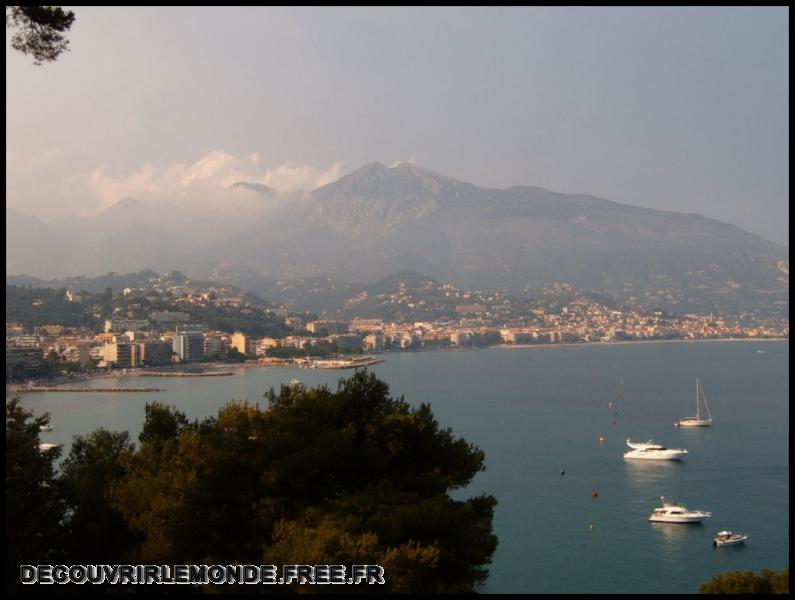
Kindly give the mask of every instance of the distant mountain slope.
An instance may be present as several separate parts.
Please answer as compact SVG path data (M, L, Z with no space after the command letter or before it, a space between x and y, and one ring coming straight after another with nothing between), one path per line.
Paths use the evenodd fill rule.
M139 272L129 273L120 273L112 272L96 277L89 277L81 276L47 280L23 275L7 275L6 280L7 285L23 286L37 288L68 289L77 292L86 291L92 293L100 293L109 287L118 294L125 288L143 288L150 287L152 281L158 279L159 275L151 270L144 270Z
M126 260L124 270L148 267L158 270L180 268L194 276L208 277L217 265L232 264L268 279L325 278L368 283L398 271L417 271L432 278L472 289L503 288L515 293L530 292L557 281L622 299L626 304L685 312L757 311L788 314L788 249L728 224L701 216L640 208L590 196L562 194L536 187L518 186L502 190L477 187L407 163L391 168L374 162L308 194L297 195L279 211L238 216L249 230L197 226L176 232L164 224L124 232L131 245L147 238L139 252L102 250L92 245L92 257L104 257L106 269L121 270L114 262ZM242 181L236 185L265 197L272 191ZM36 271L14 269L34 276Z
M67 266L75 247L74 243L53 231L47 224L40 220L6 207L6 273L24 273L44 277L52 277L60 275Z
M694 214L681 214L626 205L591 196L562 194L535 187L519 186L501 190L481 188L408 164L390 168L375 162L314 191L303 209L206 251L202 260L220 259L232 261L270 277L303 277L324 276L351 281L371 281L401 270L412 270L465 287L486 289L499 287L520 293L558 281L616 296L631 305L681 311L730 311L749 310L788 311L788 283L786 248L728 224Z

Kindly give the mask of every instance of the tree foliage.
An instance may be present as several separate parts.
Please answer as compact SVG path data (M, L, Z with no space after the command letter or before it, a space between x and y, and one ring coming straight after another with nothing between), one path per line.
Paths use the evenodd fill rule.
M90 298L82 302L68 302L65 298L65 289L35 288L16 286L6 286L6 321L11 322L18 322L29 330L37 326L56 323L69 327L84 327L94 328L97 322L91 311Z
M175 439L179 436L180 430L188 424L188 420L185 414L171 407L162 404L158 402L147 403L145 407L145 418L142 431L139 436L139 440L143 445L148 442L155 443L162 443L166 441Z
M39 427L49 423L49 417L46 413L38 418L21 406L17 397L6 402L6 578L10 590L18 585L20 564L50 564L57 558L63 537L61 523L65 511L63 503L56 491L56 484L54 464L61 452L58 446L42 452L39 448Z
M759 576L751 571L742 572L734 571L716 575L709 581L700 586L699 593L706 594L789 594L788 568L778 573L769 569L763 569Z
M69 453L62 466L59 481L59 487L70 515L68 522L67 553L72 563L85 564L97 557L105 557L107 564L119 564L135 541L121 515L112 502L112 486L124 476L124 459L135 450L127 432L111 432L101 428L88 435L75 437Z
M68 51L69 40L63 35L70 29L75 17L73 11L64 11L61 7L53 6L12 6L6 8L6 20L7 28L14 30L10 40L13 48L25 54L32 55L34 59L34 64L41 65L43 61L55 61L63 52Z
M396 592L472 592L487 576L487 567L498 542L491 528L496 499L488 495L455 501L448 492L467 485L484 466L484 452L438 424L427 404L412 408L403 398L390 397L388 385L364 369L340 381L335 392L325 387L284 386L266 393L268 408L234 401L223 406L215 416L191 422L181 411L158 403L148 404L137 449L126 434L101 430L75 438L56 487L44 489L66 506L50 513L62 517L66 533L65 564L381 564L385 569L386 591ZM47 557L44 549L16 553L14 560L32 564ZM293 591L340 591L306 585ZM28 435L36 435L39 426L29 426ZM344 591L374 591L369 586ZM260 591L284 591L265 586ZM10 572L19 565L9 561Z

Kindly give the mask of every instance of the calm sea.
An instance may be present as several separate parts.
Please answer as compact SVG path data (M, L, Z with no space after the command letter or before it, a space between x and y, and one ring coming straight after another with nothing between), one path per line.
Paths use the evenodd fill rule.
M788 342L723 342L497 348L460 352L447 351L391 354L372 370L411 403L430 402L439 422L485 450L487 467L467 489L455 491L456 498L488 492L499 500L494 525L500 541L483 591L542 593L691 593L714 574L737 569L785 568L789 563ZM168 391L154 394L89 394L53 393L23 395L23 404L37 412L50 411L54 430L41 439L69 444L72 435L99 427L139 434L146 402L156 399L175 405L191 418L211 415L230 398L266 404L261 393L295 377L310 385L335 382L348 371L240 368L232 378L118 378L113 384L164 387ZM702 525L651 524L646 519L662 495L714 515ZM690 450L685 461L640 464L622 459L627 437ZM692 430L674 428L674 420L695 413L695 378L700 377L714 420L712 428ZM714 549L710 541L722 528L749 534L746 546ZM91 385L107 386L108 379Z

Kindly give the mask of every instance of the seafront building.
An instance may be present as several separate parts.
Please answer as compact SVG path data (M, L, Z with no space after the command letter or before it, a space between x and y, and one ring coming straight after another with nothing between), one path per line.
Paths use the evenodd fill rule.
M14 379L28 377L39 374L44 364L44 355L41 348L33 347L12 347L6 346L6 381L8 382Z
M139 344L141 359L141 364L147 366L164 366L172 364L173 345L167 341L146 341Z
M384 343L385 339L383 334L377 334L373 333L365 336L363 343L363 348L365 351L378 352L384 349Z
M103 350L103 360L109 365L118 368L130 368L140 366L140 358L137 344L130 343L129 341L121 341L121 337L115 341L106 343Z
M348 333L344 334L334 334L329 336L330 343L335 344L340 352L357 352L362 350L363 344L363 339L361 335L353 333L354 334Z
M216 359L221 356L223 349L223 343L221 337L216 335L204 335L204 356L208 359Z
M91 348L90 344L84 343L79 343L72 346L68 346L64 352L63 357L66 362L76 363L80 365L85 366L91 363Z
M256 356L256 346L253 339L242 332L237 331L233 334L230 345L231 348L235 348L240 353L250 356Z
M204 334L197 332L176 333L173 339L173 350L175 354L175 359L181 362L201 361L204 357Z
M280 339L267 337L261 339L257 342L256 349L256 354L258 357L267 355L268 348L274 348L280 346Z

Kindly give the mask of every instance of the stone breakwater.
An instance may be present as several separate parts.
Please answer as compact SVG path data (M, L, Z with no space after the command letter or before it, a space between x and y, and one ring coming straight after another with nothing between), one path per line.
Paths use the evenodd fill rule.
M79 387L69 386L11 386L9 391L21 393L22 392L76 392L80 393L87 392L97 393L106 392L110 393L121 392L160 392L166 390L153 387L87 387L83 386Z

